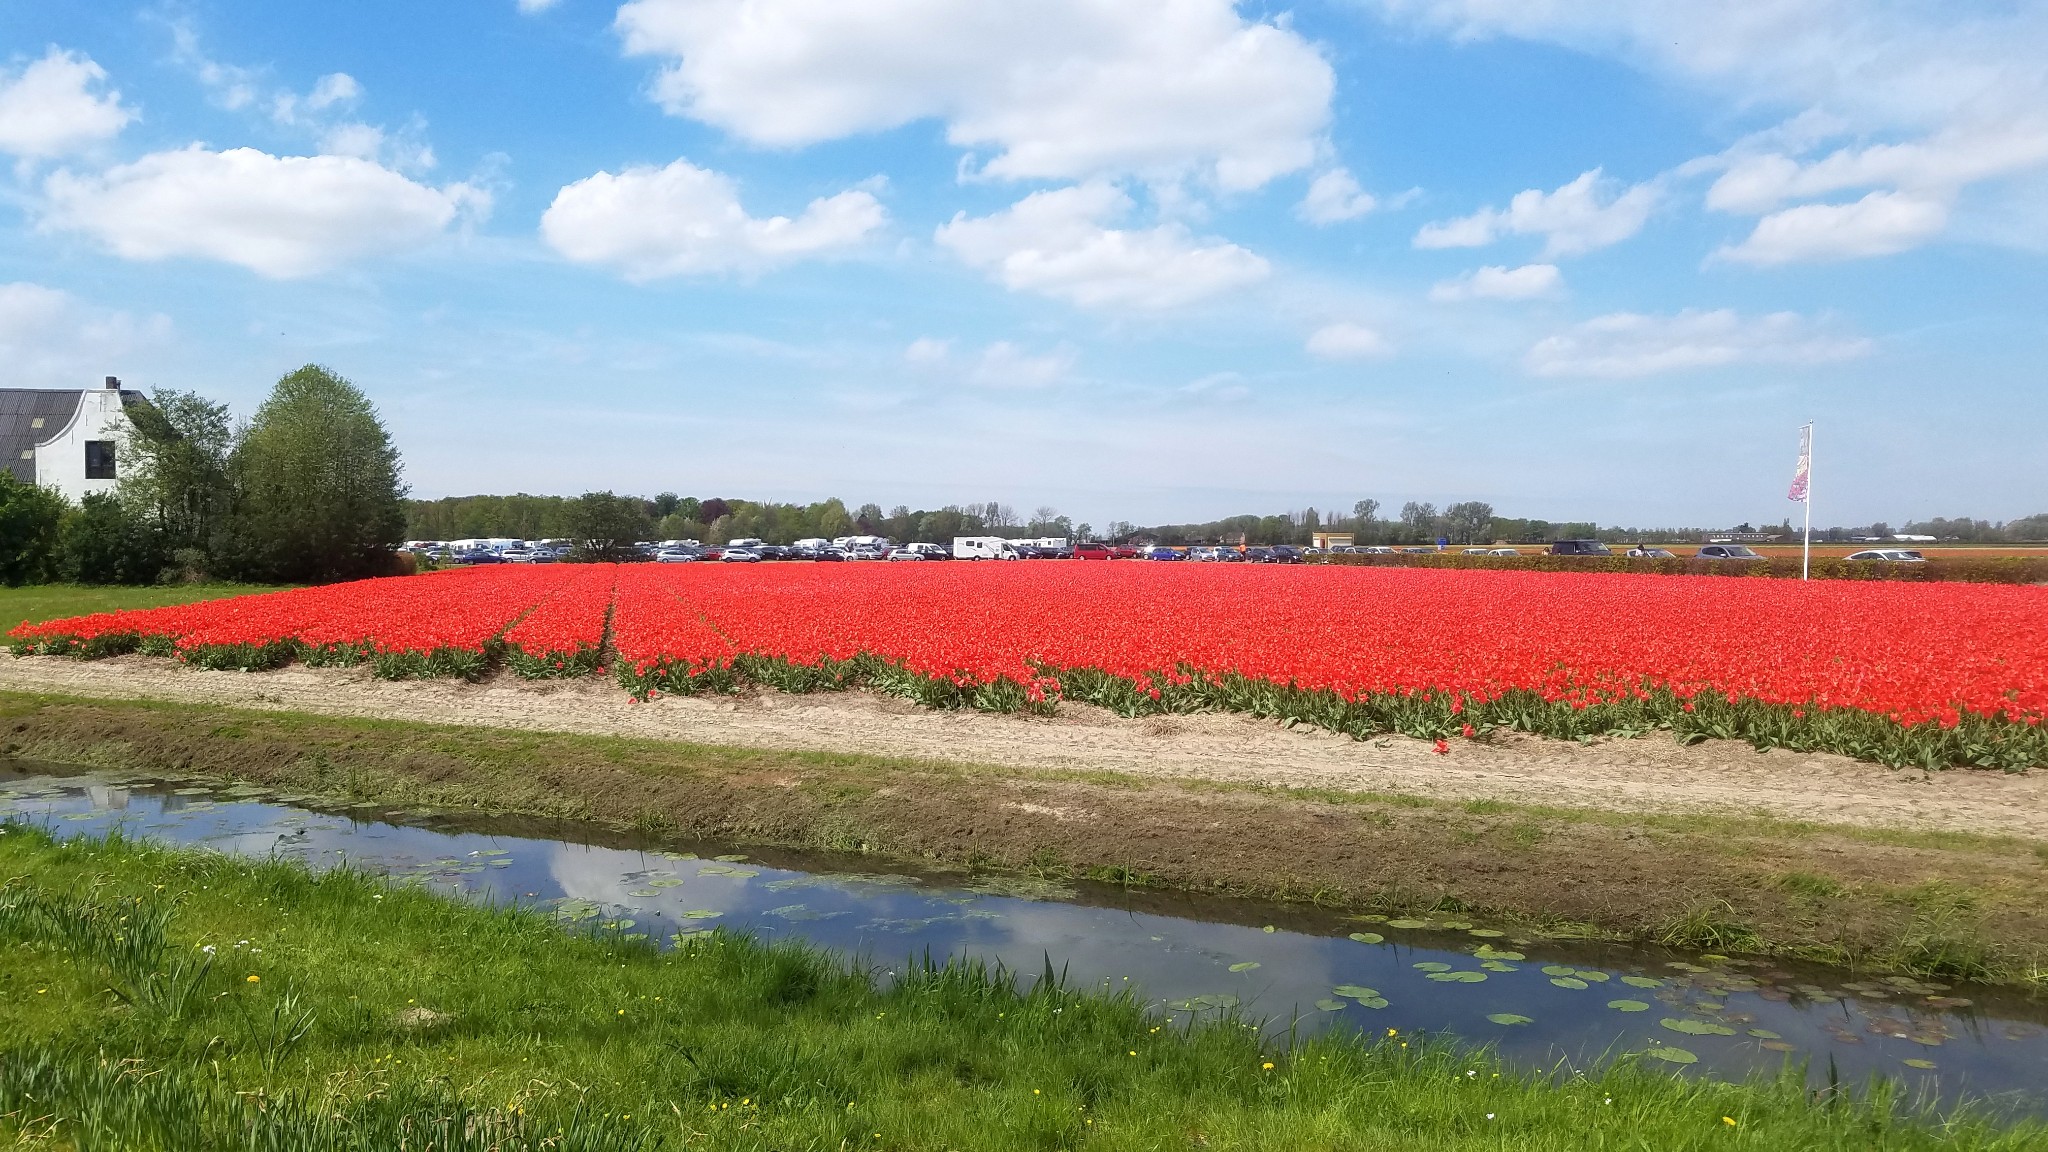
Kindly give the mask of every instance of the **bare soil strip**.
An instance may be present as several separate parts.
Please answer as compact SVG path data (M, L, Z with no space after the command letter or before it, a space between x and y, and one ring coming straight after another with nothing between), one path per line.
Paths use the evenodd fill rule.
M502 674L484 683L376 680L363 670L293 667L266 673L208 672L159 658L131 656L88 663L54 656L0 659L0 690L175 702L546 732L579 733L761 749L873 755L1043 772L1110 772L1129 777L1551 806L1637 813L1690 813L2048 840L2048 774L1898 771L1833 755L1753 750L1747 744L1713 741L1685 748L1666 736L1573 743L1517 736L1489 744L1452 740L1449 754L1437 754L1428 742L1395 737L1366 741L1224 713L1124 719L1099 709L1066 703L1053 718L932 711L900 699L863 691L794 696L771 692L633 702L606 678L537 683Z

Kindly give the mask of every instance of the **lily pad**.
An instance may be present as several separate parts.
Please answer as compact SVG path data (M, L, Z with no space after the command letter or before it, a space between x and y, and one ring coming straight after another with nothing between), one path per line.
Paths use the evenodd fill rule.
M1795 1051L1795 1045L1781 1040L1764 1040L1759 1043L1759 1047L1767 1050L1784 1053Z
M711 858L716 861L729 863L742 862L747 860L749 856L742 854L729 854L727 855L719 855Z
M1268 934L1273 934L1277 932L1277 927L1274 925L1267 925L1262 928L1262 932Z
M1403 929L1420 929L1428 926L1426 921L1410 919L1393 919L1385 922L1388 927Z
M1632 987L1641 988L1653 988L1663 986L1664 981L1658 978L1631 975L1621 977L1621 982Z
M1502 930L1479 928L1473 928L1468 930L1467 934L1478 938L1498 938L1507 935Z
M1365 932L1357 932L1349 935L1349 939L1366 944L1379 944L1384 942L1385 937L1379 933Z
M1541 970L1544 974L1554 977L1568 977L1576 975L1576 970L1570 966L1556 965L1546 965Z
M1412 967L1417 970L1433 973L1449 972L1453 966L1447 963L1432 961L1416 962Z
M1767 1040L1775 1040L1782 1039L1782 1035L1772 1030L1763 1028L1752 1028L1747 1030L1747 1035L1755 1038Z
M1550 982L1559 987L1577 990L1583 990L1591 987L1588 983L1575 977L1553 977Z
M704 919L715 918L723 914L719 911L704 909L686 911L680 914L687 919Z
M1333 990L1335 995L1357 999L1366 999L1375 998L1379 995L1377 990L1361 986L1349 984L1337 985Z
M1497 1013L1486 1016L1488 1020L1493 1023L1505 1026L1524 1025L1534 1022L1532 1018L1514 1013Z
M650 887L659 889L679 887L685 882L681 879L674 877L662 877L650 881Z
M1583 980L1599 983L1607 982L1611 978L1609 973L1597 970L1580 969L1575 971L1574 975Z
M1361 1007L1377 1010L1389 1007L1389 1001L1382 997L1370 997L1357 1000Z
M1447 930L1462 931L1466 931L1471 929L1475 926L1469 922L1459 921L1447 921L1442 923L1438 926Z
M1475 983L1482 982L1488 979L1487 974L1483 972L1469 971L1448 971L1437 973L1430 973L1427 978L1435 981L1457 983Z
M650 888L630 890L626 895L637 898L650 898L659 896L660 894L658 890Z
M1231 964L1227 970L1234 973L1249 971L1259 968L1261 963L1253 961L1248 961Z
M1735 1035L1735 1030L1714 1022L1690 1019L1664 1018L1659 1021L1661 1027L1688 1035Z
M1650 1008L1649 1004L1642 1001L1630 999L1617 999L1608 1002L1607 1006L1612 1009L1628 1013L1636 1013L1646 1011Z
M1492 972L1505 973L1520 971L1516 966L1496 959L1488 959L1481 962L1481 968Z
M1330 1012L1339 1011L1346 1007L1346 1001L1336 999L1324 998L1316 1001L1315 1006L1319 1011Z
M1932 1061L1921 1058L1908 1058L1901 1061L1905 1066L1925 1070L1934 1070L1938 1066Z
M1495 948L1490 945L1482 945L1474 950L1473 955L1482 960L1522 961L1527 959L1526 954L1518 951L1499 949Z
M1690 1065L1698 1062L1698 1057L1693 1053L1681 1048L1660 1046L1648 1049L1642 1054L1647 1057L1679 1065Z

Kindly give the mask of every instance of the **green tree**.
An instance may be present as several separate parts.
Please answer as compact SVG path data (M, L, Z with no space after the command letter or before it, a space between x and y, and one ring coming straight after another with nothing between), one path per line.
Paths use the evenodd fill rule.
M55 577L60 552L61 525L67 510L67 502L57 493L33 484L20 484L7 469L0 469L0 581L10 586L45 582Z
M90 585L119 584L151 584L157 581L170 560L162 536L150 519L137 515L113 493L91 493L83 497L81 508L69 512L62 521L58 572L63 580Z
M225 552L235 575L253 580L314 582L361 577L389 571L392 549L402 540L406 522L398 454L371 403L353 384L323 367L309 365L281 378L237 443L230 462L238 493Z
M651 534L645 502L635 497L620 497L609 491L586 493L570 504L570 537L573 542L571 556L575 560L589 562L616 562L637 558L636 543Z
M227 406L193 393L156 388L149 403L129 405L126 413L133 431L123 448L124 468L117 492L128 512L149 529L163 550L210 550L233 504L234 490L229 466L235 438Z
M1453 543L1470 544L1484 543L1489 539L1494 515L1493 506L1484 502L1472 501L1452 504L1444 511L1443 522L1445 534Z

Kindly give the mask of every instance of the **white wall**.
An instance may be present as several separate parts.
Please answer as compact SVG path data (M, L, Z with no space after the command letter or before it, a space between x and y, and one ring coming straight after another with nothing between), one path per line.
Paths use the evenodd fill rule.
M117 442L117 476L129 462L124 458L129 428L119 389L86 389L81 392L81 403L69 422L49 439L38 443L36 449L36 483L59 492L76 504L87 494L113 491L118 479L87 479L85 475L85 445L87 441L112 440Z

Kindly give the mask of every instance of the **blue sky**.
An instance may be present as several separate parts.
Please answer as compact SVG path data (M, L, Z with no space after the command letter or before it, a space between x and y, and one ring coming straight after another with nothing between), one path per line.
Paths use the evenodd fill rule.
M278 374L312 360L349 375L375 399L399 441L416 495L615 490L926 505L994 499L1104 524L1379 501L1487 499L1504 514L1667 525L1780 519L1799 424L1817 419L1816 519L1832 524L1967 514L2002 519L2048 510L2048 13L2036 4L1752 0L1713 11L1677 0L1327 0L1290 7L1210 0L471 0L462 4L0 3L0 385L77 386L104 376L213 394L248 415Z

